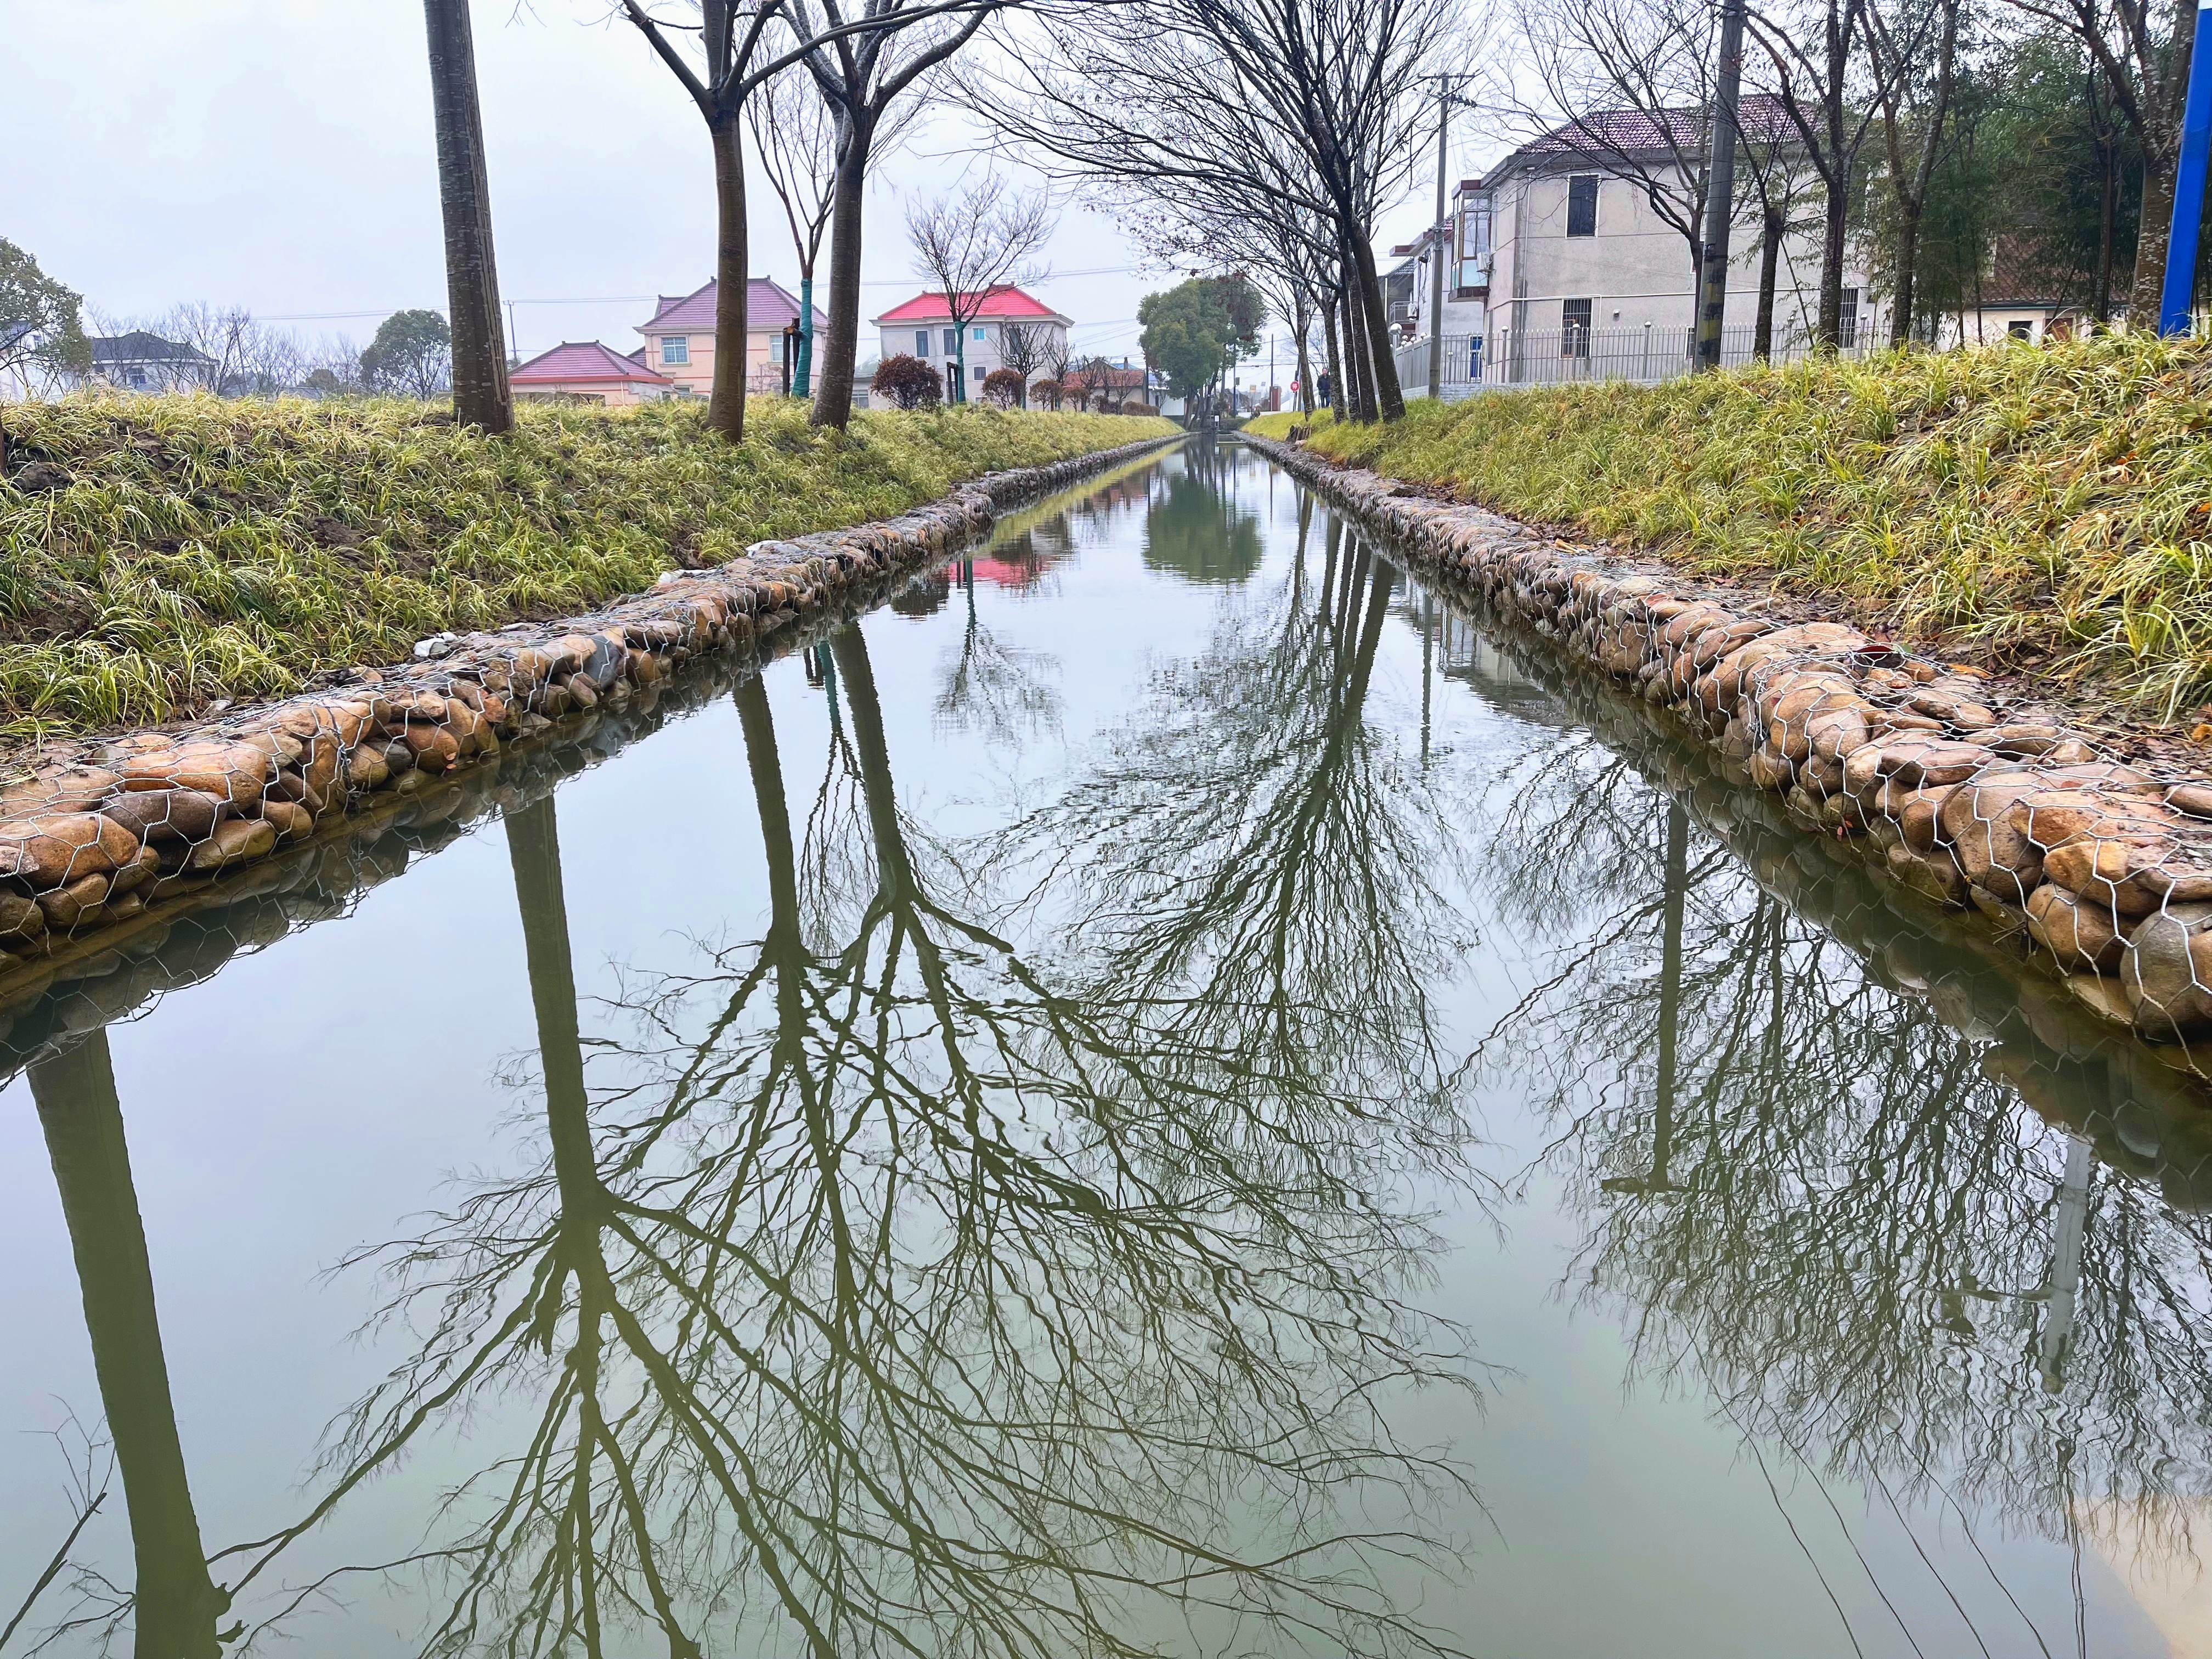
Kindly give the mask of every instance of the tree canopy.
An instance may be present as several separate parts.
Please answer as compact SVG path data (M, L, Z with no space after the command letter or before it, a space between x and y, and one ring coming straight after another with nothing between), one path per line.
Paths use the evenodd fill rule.
M1198 394L1234 362L1257 354L1259 330L1267 319L1266 307L1256 288L1241 273L1223 276L1190 279L1164 292L1147 295L1139 303L1138 318L1144 326L1139 343L1149 361L1166 374L1173 394L1186 398Z
M32 255L7 240L0 238L0 376L44 374L90 368L90 349L80 323L80 295L43 273Z
M362 379L367 388L427 398L442 390L449 379L452 356L452 334L445 319L434 310L418 308L399 311L385 319L361 360Z

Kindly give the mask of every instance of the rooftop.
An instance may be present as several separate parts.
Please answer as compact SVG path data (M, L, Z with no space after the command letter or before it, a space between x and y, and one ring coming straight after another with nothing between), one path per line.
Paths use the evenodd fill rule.
M673 385L668 379L598 341L565 342L513 369L509 382L519 385L609 381Z
M641 332L677 330L706 331L714 329L719 290L718 281L712 280L687 295L659 295L657 311L648 322L639 326ZM749 279L747 289L748 332L777 332L799 317L799 300L770 278L755 276ZM817 334L826 334L830 323L818 307L815 307L815 328Z
M1704 106L1655 112L1635 109L1598 110L1576 117L1517 149L1491 176L1519 162L1553 155L1660 154L1702 151L1706 144L1708 111ZM1738 126L1748 143L1770 143L1795 139L1798 134L1781 98L1771 94L1748 94L1739 103Z
M974 315L979 319L1072 321L1014 285L1000 283L986 290ZM942 292L922 292L872 319L879 325L916 321L949 320L951 314ZM963 295L963 307L969 296Z

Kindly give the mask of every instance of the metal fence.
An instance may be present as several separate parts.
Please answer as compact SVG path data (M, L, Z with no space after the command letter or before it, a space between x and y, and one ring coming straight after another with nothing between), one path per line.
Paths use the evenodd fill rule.
M1486 389L1615 380L1651 385L1689 374L1694 366L1694 331L1688 326L1648 325L1636 328L1533 331L1498 330L1492 335L1444 335L1443 398L1452 401ZM1423 337L1399 349L1394 354L1401 386L1408 397L1425 395L1433 340ZM1721 366L1732 367L1754 361L1754 328L1746 324L1723 330ZM1770 359L1777 362L1796 361L1810 354L1812 339L1800 331L1777 331ZM1856 357L1865 346L1863 332L1850 329L1841 355Z

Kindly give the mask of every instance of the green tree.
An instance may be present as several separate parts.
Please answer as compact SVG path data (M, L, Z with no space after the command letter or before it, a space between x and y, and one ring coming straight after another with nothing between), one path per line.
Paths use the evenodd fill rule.
M443 390L449 380L452 359L452 333L446 321L438 313L424 308L398 311L384 321L361 360L362 380L368 389L427 398Z
M10 380L20 380L26 390L33 374L42 378L67 370L86 370L90 367L90 349L80 321L80 296L60 283L44 275L33 257L6 239L0 239L0 386Z
M1225 276L1190 279L1163 293L1147 295L1139 304L1139 321L1145 325L1139 343L1148 360L1167 375L1172 393L1187 399L1200 397L1237 361L1257 355L1259 331L1267 318L1264 302L1256 288L1240 273Z

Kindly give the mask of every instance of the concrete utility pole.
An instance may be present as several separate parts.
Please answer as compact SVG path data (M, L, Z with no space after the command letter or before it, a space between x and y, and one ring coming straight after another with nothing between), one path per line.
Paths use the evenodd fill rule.
M1722 335L1727 285L1746 0L1724 0L1717 83L1711 118L1710 155L1697 335L1696 373L1717 370L1721 365Z
M1450 100L1449 80L1442 75L1437 76L1437 127L1436 206L1433 227L1431 320L1427 392L1430 398L1441 400L1443 383L1443 331L1444 294L1444 228L1447 209L1446 176L1448 163L1448 112Z

